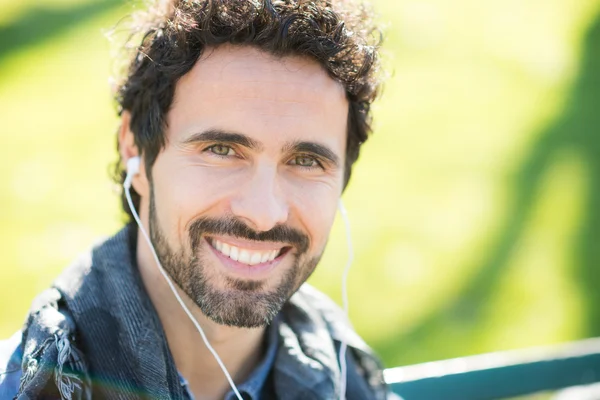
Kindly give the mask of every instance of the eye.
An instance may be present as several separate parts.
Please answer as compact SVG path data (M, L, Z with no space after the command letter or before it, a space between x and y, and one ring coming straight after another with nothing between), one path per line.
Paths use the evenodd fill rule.
M305 155L300 155L293 158L290 163L293 165L295 165L306 168L310 168L319 167L320 165L318 161L313 157Z
M207 150L218 156L231 156L235 155L235 153L233 149L229 146L219 144L215 144L207 148Z

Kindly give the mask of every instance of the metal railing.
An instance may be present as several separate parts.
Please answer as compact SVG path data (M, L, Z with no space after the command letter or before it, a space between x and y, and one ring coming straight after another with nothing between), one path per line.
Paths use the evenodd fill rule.
M427 400L431 399L454 400L471 400L500 399L526 395L547 391L553 391L574 386L587 385L600 381L600 337L551 347L492 353L387 369L384 373L385 379L395 393L407 400Z

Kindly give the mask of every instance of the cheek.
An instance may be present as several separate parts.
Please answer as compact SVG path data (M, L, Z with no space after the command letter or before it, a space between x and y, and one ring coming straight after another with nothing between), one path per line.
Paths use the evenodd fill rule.
M168 152L164 152L157 159L153 169L154 193L158 217L162 228L179 242L187 240L187 229L190 223L201 216L221 217L230 212L230 199L240 195L240 191L254 178L253 173L254 169L244 166L227 168L198 164L184 157L169 157ZM312 251L320 251L325 246L336 212L341 189L341 174L325 178L313 179L291 175L283 169L273 177L278 183L274 187L279 187L276 196L289 207L289 223L293 226L297 225L309 235L312 243Z
M312 183L295 189L295 194L292 198L290 206L292 211L296 213L300 222L311 238L313 251L322 251L327 241L336 213L340 193L336 188L320 183Z
M226 204L223 200L231 196L246 178L243 170L233 171L229 169L212 168L191 163L182 163L172 160L158 160L153 171L154 193L158 217L164 229L172 232L181 240L186 238L188 225L199 216L209 213L214 216L226 212Z

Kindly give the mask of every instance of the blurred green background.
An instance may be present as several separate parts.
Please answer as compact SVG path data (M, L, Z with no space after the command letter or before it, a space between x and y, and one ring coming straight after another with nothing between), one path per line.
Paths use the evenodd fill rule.
M349 280L351 317L358 330L381 355L387 367L500 350L552 344L600 334L600 245L600 121L600 0L452 0L379 0L374 3L386 27L385 62L391 75L375 111L375 134L366 144L344 197L353 228L356 258ZM122 224L117 191L108 176L108 166L116 159L115 138L117 123L109 84L111 45L105 33L133 8L122 0L0 0L0 179L3 185L0 194L0 337L7 337L21 326L31 301L75 256L103 236L115 232ZM339 301L341 275L346 259L344 232L337 220L325 258L310 281Z

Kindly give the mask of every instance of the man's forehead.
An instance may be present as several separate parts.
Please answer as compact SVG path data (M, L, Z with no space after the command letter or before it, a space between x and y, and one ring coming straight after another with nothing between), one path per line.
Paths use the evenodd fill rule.
M345 92L342 84L336 81L329 76L323 67L309 57L297 56L286 56L278 57L251 46L238 46L226 44L215 48L207 48L189 73L184 76L179 82L183 85L201 86L205 89L218 86L231 86L233 90L228 95L251 97L266 84L276 84L279 89L273 96L273 100L282 101L292 101L299 96L327 96L339 101L340 97L345 98Z
M322 137L326 134L338 135L345 140L348 104L343 86L329 76L317 62L305 57L276 57L252 47L225 45L206 51L190 72L177 83L174 101L168 116L168 123L171 131L185 134L204 129L223 129L239 131L249 134L278 131L298 136L301 131L303 137L310 133Z

